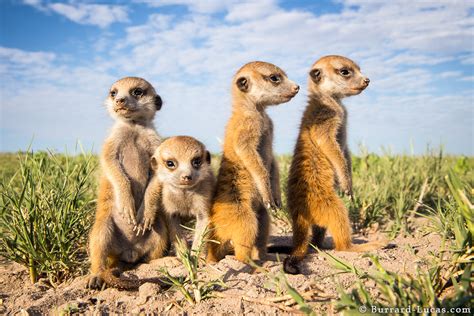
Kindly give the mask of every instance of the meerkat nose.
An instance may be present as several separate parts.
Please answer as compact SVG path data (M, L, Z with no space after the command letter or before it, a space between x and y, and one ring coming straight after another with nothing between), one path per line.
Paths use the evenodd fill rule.
M364 82L368 85L370 83L370 79L366 77L364 80Z
M117 105L121 105L125 103L125 98L119 98L121 99L116 99L115 102Z
M296 85L293 90L294 90L295 94L296 93L298 92L300 88L299 85Z
M190 181L192 180L192 176L190 175L185 175L181 176L181 179L184 181Z

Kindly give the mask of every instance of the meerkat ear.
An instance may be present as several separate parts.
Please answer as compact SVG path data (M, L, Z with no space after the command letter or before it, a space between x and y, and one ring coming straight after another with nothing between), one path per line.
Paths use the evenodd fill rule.
M158 95L156 95L154 101L155 106L157 111L159 111L161 109L162 105L162 100L160 96Z
M152 155L150 162L152 170L157 170L158 168L158 163L157 159L153 156Z
M211 161L211 157L210 152L206 150L206 161L210 166Z
M314 81L312 82L318 83L321 79L321 70L319 69L312 69L309 74L311 78Z
M249 80L245 77L240 77L236 80L236 84L240 91L241 90L243 92L247 92L249 88Z

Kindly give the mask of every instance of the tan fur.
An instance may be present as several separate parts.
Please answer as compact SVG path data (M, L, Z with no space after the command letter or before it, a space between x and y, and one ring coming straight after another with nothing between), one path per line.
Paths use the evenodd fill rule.
M170 233L170 238L177 250L179 240L186 244L179 221L181 217L192 217L196 218L195 232L192 249L198 249L208 223L209 213L215 186L215 178L210 165L211 159L210 154L202 143L189 136L176 136L165 140L156 150L151 161L155 173L146 191L145 198L143 219L138 229L138 233L150 229L155 220L157 213L157 209L164 211L168 217Z
M346 140L347 130L347 112L340 100L344 97L360 94L368 85L369 80L361 74L359 66L349 59L339 56L327 56L318 60L312 67L308 83L309 91L309 101L303 116L299 134L289 174L288 187L288 208L291 214L293 225L293 250L291 256L285 260L285 271L291 273L298 273L297 263L305 257L310 239L310 229L313 229L314 241L319 247L324 239L326 227L330 232L334 241L336 250L351 251L365 251L382 247L379 243L359 245L353 245L351 239L351 228L347 210L335 189L336 184L346 194L352 197L352 185L351 160Z
M168 243L166 226L162 219L157 221L150 232L140 237L135 236L132 223L136 223L136 210L142 203L146 187L151 173L150 166L150 158L162 140L155 131L152 121L156 111L161 108L161 99L150 84L141 78L128 77L120 80L113 84L105 103L110 114L116 121L111 132L104 143L100 159L102 172L99 189L95 222L90 235L90 244L91 276L88 283L90 288L100 288L104 280L108 285L123 288L133 288L137 286L136 282L129 282L119 279L109 269L115 267L121 263L135 263L139 261L146 261L163 256ZM139 95L140 90L143 94Z
M212 243L208 245L208 261L213 262L219 260L228 253L229 240L234 248L236 258L241 261L246 262L250 259L262 259L266 253L266 247L269 231L269 216L267 211L281 206L281 197L279 189L279 181L278 168L272 151L273 127L272 121L265 111L266 106L288 102L298 92L299 88L293 81L289 80L283 70L272 64L263 62L254 62L244 65L234 76L232 88L233 101L233 112L226 128L222 161L218 177L214 202L211 212L211 238L221 243ZM273 83L272 78L277 80Z

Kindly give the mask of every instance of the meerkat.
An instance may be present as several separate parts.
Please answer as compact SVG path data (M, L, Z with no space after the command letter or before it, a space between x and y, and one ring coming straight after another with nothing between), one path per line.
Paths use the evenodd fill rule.
M204 145L193 137L185 136L176 136L167 139L157 148L151 159L151 163L154 175L147 188L145 195L143 219L137 227L137 234L140 234L152 228L158 210L162 210L168 217L170 238L177 252L179 242L186 243L180 224L180 218L187 218L192 217L196 218L196 224L192 246L193 250L198 250L208 223L209 213L215 186L215 177L211 168L211 156Z
M310 239L310 229L312 229L313 241L317 246L321 246L327 228L333 237L336 250L345 251L367 251L382 247L380 243L369 243L361 245L352 244L350 223L348 213L342 200L338 197L335 187L339 186L343 193L352 198L352 187L351 158L347 143L347 111L341 101L342 98L360 94L368 85L370 80L361 74L359 66L350 59L340 56L326 56L315 62L311 69L308 82L309 96L308 104L304 113L289 173L288 184L288 208L292 219L293 229L293 249L291 255L285 259L284 268L285 272L295 274L299 273L298 263L305 257Z
M210 223L211 240L218 241L209 243L207 261L214 262L223 258L230 250L229 246L233 246L236 259L245 262L262 259L266 254L266 246L269 233L269 219L268 210L274 209L281 206L281 195L279 187L279 176L277 163L272 151L273 133L273 123L265 110L267 106L285 103L292 99L299 91L299 86L288 78L284 71L272 64L264 62L252 62L243 66L234 76L232 86L233 110L232 115L227 125L223 149L223 156L217 179L216 192L211 212Z
M150 161L155 150L161 142L161 138L156 132L152 122L156 112L161 109L162 100L150 83L141 78L131 77L126 77L115 82L110 89L109 94L105 102L108 111L115 120L113 127L103 146L100 161L102 172L100 181L95 220L89 239L89 244L91 267L91 275L88 281L88 288L101 288L104 282L108 285L121 288L133 288L139 286L134 282L119 279L115 273L111 273L112 269L122 263L136 263L162 257L168 245L168 234L166 224L161 217L156 220L151 231L142 236L136 236L133 230L137 215L136 211L142 203L151 172Z

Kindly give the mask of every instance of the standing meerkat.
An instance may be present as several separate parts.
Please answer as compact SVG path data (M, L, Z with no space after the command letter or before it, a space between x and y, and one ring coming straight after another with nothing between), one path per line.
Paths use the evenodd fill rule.
M211 234L210 238L221 243L209 243L207 262L214 262L223 258L227 253L227 245L231 242L235 252L236 259L245 262L251 259L262 259L266 253L266 247L269 231L270 219L267 211L281 206L281 195L279 187L279 176L277 163L272 151L273 131L273 124L265 110L267 106L281 104L289 101L299 92L299 86L289 79L283 70L272 64L264 62L252 62L243 66L234 76L232 85L233 107L232 115L227 125L224 143L223 156L218 176L215 196L213 206L211 210Z
M310 228L313 232L313 242L321 247L327 227L333 238L336 250L347 251L367 251L382 247L381 243L369 243L361 245L352 244L350 223L348 213L343 202L338 196L335 189L336 184L347 195L352 198L352 186L351 159L346 140L347 136L347 111L341 102L342 98L360 94L368 85L370 80L361 74L359 66L350 59L340 56L327 56L320 59L312 66L308 79L309 98L308 105L304 113L289 173L288 184L288 208L291 215L293 226L293 249L291 254L284 262L284 270L288 273L295 274L299 273L298 263L305 257L310 239Z
M88 284L89 288L100 288L104 282L109 285L121 288L134 288L139 285L135 282L120 279L110 271L120 263L135 263L139 261L146 261L163 256L164 252L168 245L167 228L162 218L154 222L152 231L138 238L133 231L133 223L136 223L136 211L142 203L151 172L150 167L150 159L161 140L154 127L152 121L156 112L162 107L162 100L153 87L144 79L133 77L127 77L114 82L105 103L110 114L116 120L111 132L105 141L100 158L102 173L100 181L95 221L90 236L89 245L91 265L91 274Z
M180 217L196 217L196 224L192 249L198 249L209 220L209 213L215 186L215 178L211 168L211 156L202 143L192 137L186 136L177 136L166 139L156 150L151 160L151 164L154 171L154 175L147 188L145 195L143 218L137 230L138 235L150 229L155 221L158 210L162 210L168 217L170 237L175 246L176 252L179 241L186 241L180 227Z

